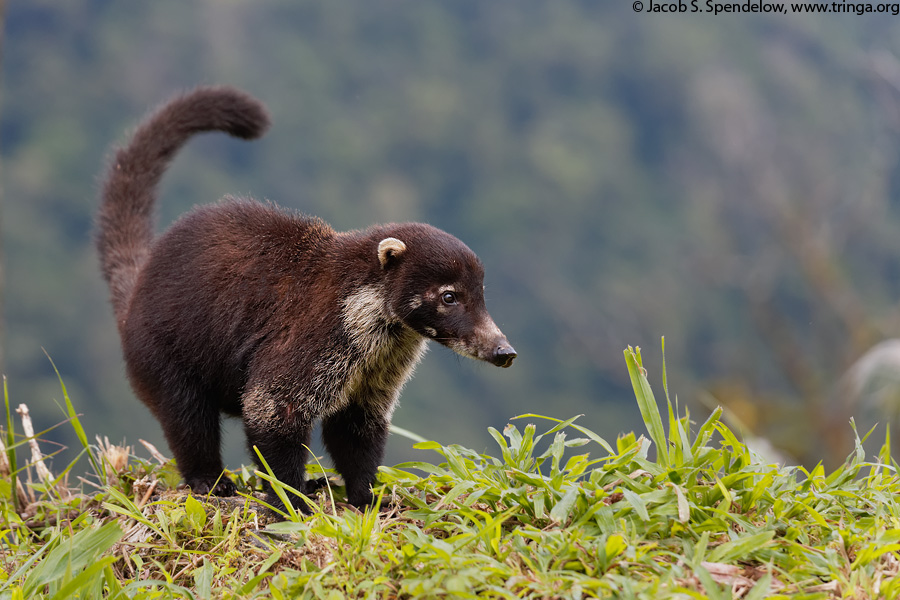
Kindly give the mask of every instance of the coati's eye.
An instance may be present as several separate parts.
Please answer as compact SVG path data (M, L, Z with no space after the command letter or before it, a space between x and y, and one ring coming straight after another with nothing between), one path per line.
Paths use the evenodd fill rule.
M453 305L457 304L457 298L454 293L449 291L445 291L441 296L442 302L447 305Z

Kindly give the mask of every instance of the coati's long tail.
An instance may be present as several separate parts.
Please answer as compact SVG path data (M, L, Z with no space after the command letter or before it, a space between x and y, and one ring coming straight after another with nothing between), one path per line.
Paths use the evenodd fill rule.
M248 95L229 87L200 87L165 104L140 124L127 146L117 151L104 184L97 225L97 242L103 275L110 287L112 302L117 319L121 323L127 312L128 303L139 272L146 258L153 236L153 212L159 181L175 154L193 135L201 132L219 130L239 138L252 139L261 136L269 126L269 118L264 105Z

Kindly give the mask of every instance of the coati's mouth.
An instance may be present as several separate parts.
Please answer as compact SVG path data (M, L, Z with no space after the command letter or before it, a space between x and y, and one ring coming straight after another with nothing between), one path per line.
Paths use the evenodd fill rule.
M507 368L511 366L517 355L515 350L504 338L501 342L492 344L486 348L483 347L468 353L473 357L503 368Z
M501 342L484 345L457 339L445 340L438 341L460 355L490 363L498 367L507 368L511 366L517 355L515 350L504 338Z

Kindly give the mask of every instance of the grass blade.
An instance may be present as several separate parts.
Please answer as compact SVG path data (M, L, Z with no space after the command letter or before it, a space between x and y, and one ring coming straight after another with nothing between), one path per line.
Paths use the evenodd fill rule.
M102 480L105 480L103 467L99 463L91 450L86 433L80 421L69 396L64 382L55 364L49 354L42 348L50 363L54 370L59 382L65 403L66 413L69 419L78 439L82 446L88 452L88 457L95 472Z
M646 427L650 436L657 448L658 459L662 465L668 467L670 463L667 442L658 406L647 379L646 372L643 368L639 348L634 349L629 346L624 352L627 366L639 408Z
M726 562L741 559L747 560L752 553L762 548L770 543L775 534L774 530L763 531L749 536L739 538L722 544L710 552L708 562Z
M14 426L12 418L8 391L7 378L3 375L3 391L6 413L6 455L10 470L11 496L14 511L19 512L18 499L18 486L17 471L18 471L15 445Z

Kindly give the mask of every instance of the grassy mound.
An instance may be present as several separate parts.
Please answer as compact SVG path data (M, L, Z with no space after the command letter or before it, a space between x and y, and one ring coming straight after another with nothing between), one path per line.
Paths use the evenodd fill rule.
M834 473L764 463L721 422L719 409L693 432L688 414L681 416L666 395L667 415L661 415L642 366L639 349L624 352L649 437L623 434L613 446L572 419L562 421L530 414L518 417L502 431L489 430L499 447L495 456L425 441L416 447L440 454L440 464L421 461L381 469L382 510L362 513L341 503L343 489L329 486L312 499L315 514L306 518L292 510L278 519L260 505L252 489L266 473L234 472L245 498L235 500L194 497L173 490L178 476L170 462L141 460L110 444L89 445L67 398L67 407L93 469L98 491L88 494L64 484L66 475L34 474L35 464L15 470L0 485L0 599L63 598L588 598L764 598L890 598L900 596L900 513L896 499L900 484L887 440L876 460L867 461L858 435L855 452ZM14 442L7 400L6 455L11 466L28 440ZM297 505L304 500L275 482L280 492Z

